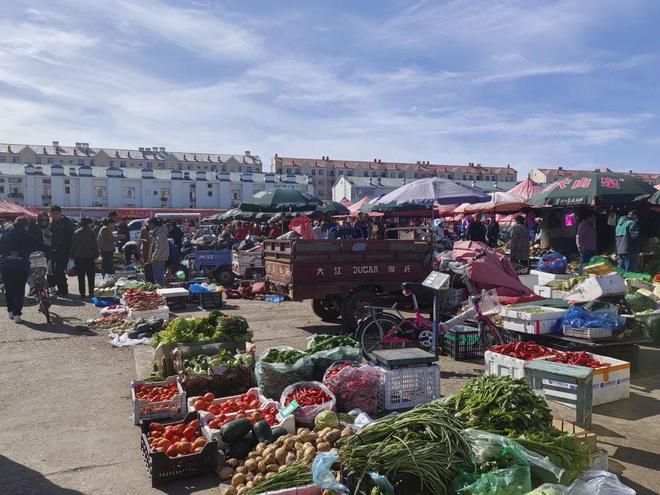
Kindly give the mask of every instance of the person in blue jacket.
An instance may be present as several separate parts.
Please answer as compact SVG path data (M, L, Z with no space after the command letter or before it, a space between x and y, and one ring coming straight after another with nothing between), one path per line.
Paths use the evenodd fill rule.
M21 317L25 295L25 289L30 267L29 257L32 252L40 251L49 254L50 248L28 233L29 223L29 217L19 217L15 221L11 230L4 234L0 240L0 270L4 282L7 306L9 317L17 323L21 323Z

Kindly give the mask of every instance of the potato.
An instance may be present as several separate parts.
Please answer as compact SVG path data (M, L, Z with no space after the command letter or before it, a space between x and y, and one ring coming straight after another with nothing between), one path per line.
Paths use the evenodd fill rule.
M249 489L245 487L241 487L237 492L237 495L245 495L249 490Z
M232 478L234 474L234 470L230 467L228 466L224 466L226 467L219 468L217 471L218 476L221 481L226 481Z
M239 466L234 470L236 474L237 473L243 473L243 474L247 471L245 467L243 466Z
M264 462L266 462L267 465L271 464L275 464L277 462L275 457L274 453L265 457Z
M269 472L265 475L265 479L267 479L275 475L277 473Z
M330 444L326 442L322 442L317 445L317 451L320 452L326 452L330 450L331 449L331 445Z
M285 470L289 466L284 465L281 465L280 467L279 465L278 472L281 472Z
M251 481L247 483L246 482L245 488L249 489L248 490L254 487L254 483Z
M294 439L293 438L289 438L285 440L283 444L287 451L291 451L296 448L295 447L296 443Z
M253 480L252 480L255 485L255 486L261 482L264 478L265 476L262 474L259 474L255 475L255 476Z
M267 464L265 460L262 460L262 461L258 463L258 472L263 474L267 472L266 470Z
M275 452L275 457L277 464L281 465L285 464L286 454L287 456L287 451L285 447L279 447Z
M261 443L258 443L255 449L255 452L260 456L267 446L268 445L264 442L259 442Z
M354 430L352 427L348 426L341 431L340 437L343 438L345 438L350 436L354 434Z
M337 430L333 430L325 435L325 438L328 443L333 444L341 437L341 431Z
M317 451L316 447L310 446L303 451L303 458L311 458L315 456Z
M227 486L224 491L223 494L224 495L236 495L237 493L237 489L232 486Z
M250 460L246 461L245 466L244 466L247 472L255 472L257 468L257 461L254 459L248 459Z
M248 460L251 459L253 459L259 456L259 455L260 454L255 451L251 451L248 455Z
M269 464L266 469L268 473L269 472L278 472L279 468L281 467L274 463L273 464Z
M297 430L297 434L300 435L310 433L310 430L307 428L301 428Z
M271 455L275 453L276 447L272 445L270 446L268 446L262 453L262 457L266 458Z
M255 475L255 474L251 472L246 474L246 481L248 482L253 480Z
M305 448L313 447L315 445L310 442L305 442L303 445L304 449Z
M296 462L296 455L292 453L288 453L285 459L285 464L288 466Z
M233 458L228 460L224 463L228 466L232 468L235 468L239 466L239 460L235 458Z
M244 483L245 481L245 475L242 473L237 473L232 477L231 481L231 485L235 487Z
M307 433L303 433L299 434L300 440L301 442L306 443L310 443L316 441L317 436L312 434L311 432L305 432Z

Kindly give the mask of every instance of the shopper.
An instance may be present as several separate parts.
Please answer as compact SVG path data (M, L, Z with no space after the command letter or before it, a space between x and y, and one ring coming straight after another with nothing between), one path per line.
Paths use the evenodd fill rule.
M81 219L80 226L73 234L73 241L71 255L75 263L77 273L79 293L82 300L86 298L85 283L85 279L87 279L88 294L90 298L94 295L95 277L95 262L99 255L99 251L97 241L97 236L91 228L93 223L91 218L85 217Z
M115 246L115 237L113 234L113 227L114 223L113 219L109 217L102 221L102 225L97 238L97 242L98 248L101 254L102 261L101 266L101 272L103 277L114 274L114 260L113 258Z
M528 229L525 224L525 217L520 215L515 218L515 225L512 227L510 237L511 237L510 248L510 259L512 263L524 265L528 265L529 261L530 238Z
M58 295L64 297L68 295L67 266L70 258L72 241L74 226L70 219L63 215L60 207L56 205L52 205L49 210L51 219L51 227L50 225L53 272Z
M583 216L577 228L576 239L576 244L580 258L580 265L581 269L588 264L590 259L596 254L597 248L597 233L595 225L595 215L593 211L588 211Z
M117 217L115 221L115 229L114 227L116 241L118 250L122 251L124 244L130 240L130 231L125 218L121 217Z
M616 227L615 232L616 249L620 268L628 272L634 272L636 267L637 257L640 250L640 232L638 222L638 216L636 212L631 210L627 215L620 218Z
M494 215L486 220L486 243L491 247L496 248L499 236L500 228L498 223L496 220L495 215Z
M177 226L176 222L172 221L173 222L169 222L169 226L168 237L172 239L180 254L183 245L183 241L184 235L183 231Z
M467 229L466 236L466 240L479 242L486 243L486 228L481 221L482 217L481 213L477 213L474 218L474 219L469 225Z
M124 263L126 267L134 263L137 264L141 262L141 254L139 245L138 241L129 241L124 244L122 249L124 256Z
M169 257L169 248L167 227L163 226L158 218L153 217L148 220L148 226L150 233L150 248L149 259L153 276L155 282L163 287L165 286L165 263Z
M9 318L20 324L25 294L25 287L29 272L29 257L32 252L42 251L48 255L50 248L32 236L28 234L29 221L28 217L20 217L13 223L13 228L4 234L0 240L0 270L5 288L5 296Z

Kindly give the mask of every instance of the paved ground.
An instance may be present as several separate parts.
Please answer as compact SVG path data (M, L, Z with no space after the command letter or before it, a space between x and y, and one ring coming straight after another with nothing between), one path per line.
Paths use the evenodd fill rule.
M75 326L99 313L89 305L82 305L73 298L59 301L53 310L62 317L52 329L45 328L43 317L32 307L25 309L25 323L18 325L8 319L4 310L0 314L0 380L3 392L0 404L0 495L37 494L58 495L93 494L218 493L218 482L212 475L169 485L161 490L151 489L140 451L138 429L132 425L129 382L136 377L136 369L144 369L144 347L136 353L131 348L116 349L111 347L106 336L80 330ZM640 368L634 376L629 400L595 408L594 429L601 444L610 454L610 468L625 478L625 482L642 494L658 493L660 480L660 348L643 348L640 353ZM230 301L229 310L239 312L247 318L255 334L258 353L270 345L282 343L303 347L311 333L338 330L336 326L321 323L312 313L308 304L286 303L279 305L254 301ZM442 359L442 394L453 392L481 371L482 366ZM560 418L566 412L556 409L556 413Z

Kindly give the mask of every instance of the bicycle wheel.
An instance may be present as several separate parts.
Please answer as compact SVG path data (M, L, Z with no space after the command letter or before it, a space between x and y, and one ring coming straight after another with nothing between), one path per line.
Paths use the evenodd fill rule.
M486 350L496 345L504 344L503 338L495 326L491 322L490 325L483 321L478 323L479 337Z
M406 346L402 343L392 344L383 342L383 336L389 333L392 329L399 328L403 320L394 316L386 314L382 314L370 320L365 322L360 337L361 349L364 357L369 361L374 361L373 352L384 349L401 348Z

